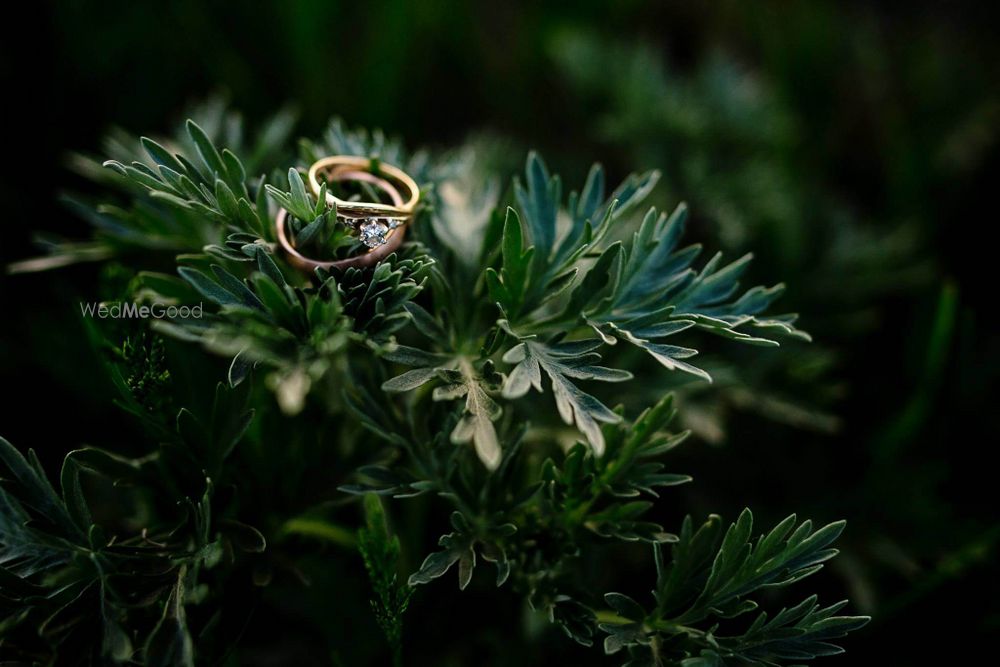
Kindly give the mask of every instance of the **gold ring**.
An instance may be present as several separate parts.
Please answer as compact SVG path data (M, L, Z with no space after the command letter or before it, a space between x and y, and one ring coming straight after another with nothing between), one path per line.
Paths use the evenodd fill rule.
M309 185L314 195L319 196L321 189L320 175L326 176L328 180L336 180L337 175L344 172L367 173L390 182L404 198L400 203L387 204L379 202L349 201L339 198L328 191L326 198L328 203L337 206L338 214L354 217L361 217L375 215L409 218L413 213L420 196L418 185L407 173L395 166L369 158L356 156L337 155L320 159L311 166L308 172Z

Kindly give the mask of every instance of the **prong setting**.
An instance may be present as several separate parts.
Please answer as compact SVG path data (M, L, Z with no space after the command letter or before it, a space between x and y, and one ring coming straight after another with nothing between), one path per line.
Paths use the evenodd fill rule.
M337 215L338 221L357 231L359 238L364 245L371 249L384 245L387 241L390 231L402 226L405 222L397 218L383 217L358 217Z

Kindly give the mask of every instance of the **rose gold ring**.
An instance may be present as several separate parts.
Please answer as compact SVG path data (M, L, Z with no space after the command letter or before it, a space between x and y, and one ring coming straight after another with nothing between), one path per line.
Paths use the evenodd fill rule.
M339 221L358 230L360 239L368 248L367 252L340 260L322 261L306 257L295 248L286 230L288 212L283 208L279 210L276 220L277 237L291 264L301 270L311 273L317 268L336 269L369 266L385 258L399 247L405 234L407 216L385 212L373 215L352 210L345 211L343 215L338 205L337 216ZM396 208L405 204L402 195L392 183L372 173L351 168L330 170L326 175L327 181L360 181L372 184L386 193Z

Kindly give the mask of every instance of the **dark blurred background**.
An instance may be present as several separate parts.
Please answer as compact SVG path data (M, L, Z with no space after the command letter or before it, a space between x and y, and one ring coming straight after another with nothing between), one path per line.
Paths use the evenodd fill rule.
M818 520L849 519L840 556L818 585L827 600L842 595L875 621L846 642L852 663L914 664L919 660L952 664L981 653L1000 628L995 448L1000 444L996 404L1000 361L993 234L1000 139L1000 13L994 3L729 2L697 3L332 2L302 1L246 3L52 2L25 24L7 20L2 67L6 112L4 263L36 253L30 238L39 230L83 239L87 227L57 202L58 192L84 186L64 167L69 151L99 152L101 137L112 125L150 135L171 129L190 104L221 94L254 125L289 104L298 114L297 136L317 134L331 115L401 136L410 147L448 148L475 137L520 161L527 148L538 148L570 184L580 183L591 161L601 160L614 177L655 166L665 173L654 202L669 207L685 199L693 211L691 237L730 255L754 250L753 282L788 282L782 310L796 311L817 342L770 355L745 354L710 392L688 398L696 441L686 446L680 468L697 478L681 510L732 516L749 504L766 523L793 510ZM94 283L96 270L82 265L50 274L0 277L2 316L0 427L9 441L56 455L85 442L108 445L115 413L70 307ZM495 629L465 657L503 645L504 623L520 623L515 602L495 609L474 592L436 609L429 594L412 612ZM448 641L432 631L414 641Z

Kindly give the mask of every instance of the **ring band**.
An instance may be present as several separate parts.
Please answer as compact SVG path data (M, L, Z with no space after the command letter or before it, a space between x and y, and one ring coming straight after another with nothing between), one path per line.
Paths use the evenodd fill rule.
M334 269L345 269L351 267L360 267L369 266L382 260L396 250L401 243L405 234L406 226L404 225L390 231L386 237L386 241L365 253L339 260L331 261L321 261L308 258L297 251L290 241L285 229L285 223L288 216L288 211L282 208L278 212L276 219L277 237L280 245L288 256L288 261L297 268L310 273L318 268Z
M365 157L338 155L320 159L311 166L308 172L309 185L314 195L319 196L321 186L319 178L320 174L326 174L333 178L345 172L358 173L367 173L377 178L381 177L385 180L391 179L395 188L405 190L406 200L399 203L387 204L379 202L358 202L343 200L328 192L326 196L328 204L337 206L339 212L354 216L375 215L388 215L396 217L408 217L412 215L420 196L418 185L406 172L392 165L376 161ZM376 165L375 174L371 168Z
M404 204L400 191L388 181L368 171L362 171L352 168L333 171L329 180L344 181L362 181L373 185L381 189L389 196L392 201L393 206L400 207ZM354 204L359 202L348 202L348 204ZM318 196L319 192L314 193ZM340 206L338 203L338 211Z
M291 264L300 270L311 272L318 268L337 269L366 266L376 263L390 254L401 244L409 216L397 212L406 203L397 188L390 182L368 171L362 171L352 166L343 165L330 171L328 180L345 181L361 181L369 183L384 191L394 204L387 210L381 210L373 216L374 211L366 208L360 211L349 206L360 202L344 202L348 211L342 211L342 205L338 204L337 215L341 222L359 230L361 242L369 247L368 252L340 260L326 261L315 260L302 255L293 245L286 230L287 210L283 208L279 210L276 220L277 237ZM367 207L372 204L366 201L363 206Z

